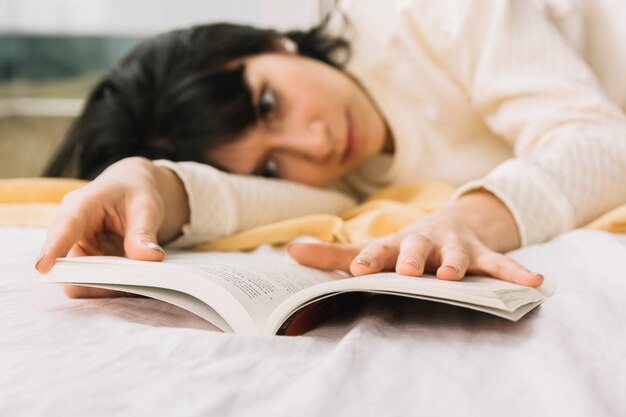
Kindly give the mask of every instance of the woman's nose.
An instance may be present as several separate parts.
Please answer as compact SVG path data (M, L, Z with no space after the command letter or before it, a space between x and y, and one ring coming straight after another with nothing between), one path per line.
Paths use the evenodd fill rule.
M304 126L300 129L296 129L290 132L286 138L286 147L309 159L316 161L323 161L332 156L334 150L332 141L326 125L320 121L315 121Z

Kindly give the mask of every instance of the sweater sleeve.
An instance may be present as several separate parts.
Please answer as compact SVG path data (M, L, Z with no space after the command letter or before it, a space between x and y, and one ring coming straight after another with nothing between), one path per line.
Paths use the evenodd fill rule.
M323 213L338 214L356 205L353 199L339 192L297 184L285 181L258 177L229 174L204 164L192 162L174 162L165 160L153 161L158 166L167 168L176 173L183 183L189 199L190 222L182 228L182 235L168 245L182 247L212 240L219 237L239 232L256 226L310 214Z
M488 127L512 145L515 157L501 164L485 177L462 186L455 194L455 198L477 189L486 189L503 201L511 211L519 228L522 245L537 243L583 224L626 201L626 118L621 110L608 99L591 71L545 17L524 0L499 1L495 0L471 1L464 21L455 35L448 57L451 71L468 94L468 98L483 117Z

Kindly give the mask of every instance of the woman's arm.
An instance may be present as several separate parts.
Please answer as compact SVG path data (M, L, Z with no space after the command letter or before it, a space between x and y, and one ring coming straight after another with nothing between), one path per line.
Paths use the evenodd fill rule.
M160 261L163 257L163 249L157 244L175 242L181 245L188 245L209 240L259 225L312 213L332 212L339 213L353 206L353 200L337 192L263 178L227 174L209 166L195 163L160 161L155 163L143 158L134 157L125 159L112 165L92 182L66 196L63 200L60 211L48 229L47 238L42 250L42 255L35 268L44 274L52 267L56 258L64 256L115 254L137 259Z
M185 189L175 173L167 169L157 167L148 160L136 157L125 159L108 167L100 176L85 186L68 194L64 197L58 214L49 226L46 239L35 267L41 273L49 272L58 256L118 255L146 261L161 261L166 253L156 242L166 242L177 237L183 224L188 223L189 211ZM128 294L109 290L79 286L67 285L64 292L72 298L124 296Z
M239 175L222 172L208 165L194 162L154 161L157 166L168 168L176 173L187 191L189 206L189 222L182 227L182 235L172 244L176 246L188 246L243 231L257 226L311 214L328 213L339 214L355 206L355 200L345 194L332 190L314 187L281 180L245 175Z
M108 252L98 243L104 235L112 235L125 242L121 253L136 259L158 260L153 252L146 252L139 235L151 244L176 242L180 247L208 241L260 225L314 213L341 213L354 205L354 200L338 192L283 181L224 173L210 166L192 162L150 161L142 157L127 158L112 165L93 181L65 197L59 214L48 229L48 234L37 269L45 273L51 268L56 258L69 254L104 254Z
M46 240L36 267L39 272L46 273L54 264L56 258L66 256L119 254L142 260L160 261L165 253L157 243L170 241L179 235L182 225L188 222L189 211L185 189L175 173L165 168L158 167L143 158L134 157L125 159L108 167L99 177L85 186L66 195L63 199L59 213L49 226Z
M522 246L541 242L586 223L626 201L626 188L622 185L626 174L626 116L605 94L592 71L549 21L527 1L496 1L472 0L465 23L460 25L452 43L454 52L446 60L452 74L467 93L469 99L491 130L508 142L514 150L516 157L498 166L486 177L465 185L458 191L457 196L478 189L486 189L505 202L518 224Z

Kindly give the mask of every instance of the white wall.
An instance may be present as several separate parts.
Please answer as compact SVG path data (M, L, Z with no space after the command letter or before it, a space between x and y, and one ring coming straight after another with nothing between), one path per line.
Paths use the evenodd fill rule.
M220 20L254 24L282 29L312 26L320 19L320 0L0 0L0 30L5 31L45 33L147 35L178 27Z

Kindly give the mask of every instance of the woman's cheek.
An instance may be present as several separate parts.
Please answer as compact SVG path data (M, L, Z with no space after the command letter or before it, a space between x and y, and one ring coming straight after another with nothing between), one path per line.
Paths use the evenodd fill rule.
M329 185L341 177L341 174L331 167L313 166L309 164L301 162L300 164L295 164L289 167L285 167L283 172L279 172L280 178L297 183L318 187L324 187Z

